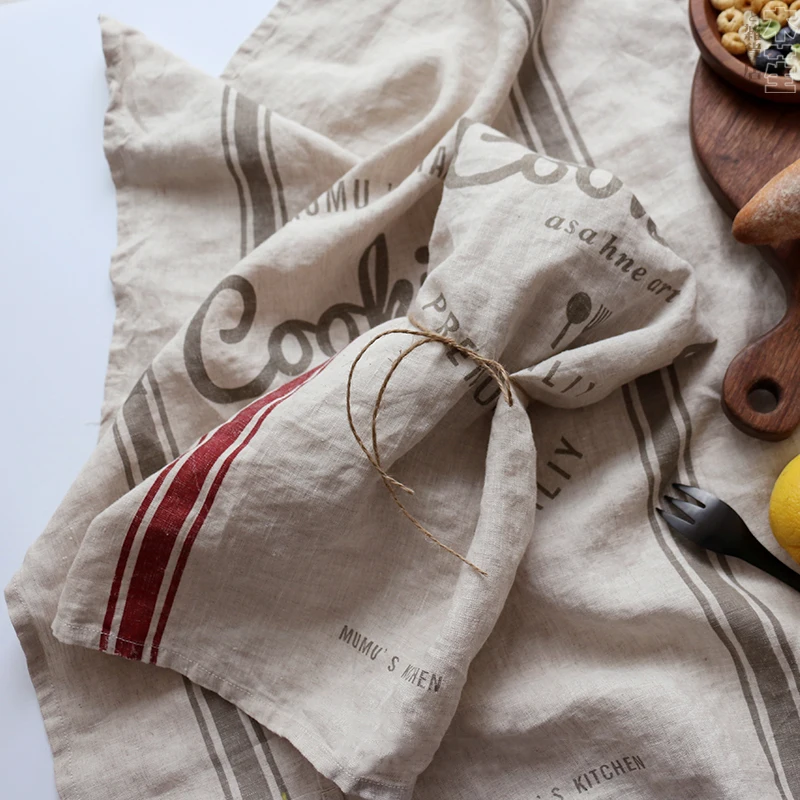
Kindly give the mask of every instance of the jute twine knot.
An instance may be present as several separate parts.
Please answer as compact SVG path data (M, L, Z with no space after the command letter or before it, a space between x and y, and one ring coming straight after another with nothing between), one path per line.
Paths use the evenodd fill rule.
M438 539L409 512L398 497L398 490L413 496L414 490L391 476L382 466L378 447L377 420L384 396L391 378L403 360L419 347L431 342L438 342L462 354L488 373L497 383L502 395L509 406L513 405L512 380L503 365L459 343L451 337L427 329L409 315L408 319L415 329L396 328L379 333L365 345L353 361L348 376L346 400L348 422L354 438L372 465L381 477L392 499L405 517L429 540L460 560L478 573L485 576L486 572ZM380 387L373 409L371 423L372 453L357 432L353 418L351 403L351 392L354 373L359 361L376 342L383 338L395 334L407 334L420 338L404 350L395 358Z

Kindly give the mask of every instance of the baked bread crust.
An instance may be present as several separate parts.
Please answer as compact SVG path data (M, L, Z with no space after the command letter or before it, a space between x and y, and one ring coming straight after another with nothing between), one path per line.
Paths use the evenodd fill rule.
M737 214L733 223L733 235L739 241L746 244L775 244L788 240L800 238L800 159L769 181Z

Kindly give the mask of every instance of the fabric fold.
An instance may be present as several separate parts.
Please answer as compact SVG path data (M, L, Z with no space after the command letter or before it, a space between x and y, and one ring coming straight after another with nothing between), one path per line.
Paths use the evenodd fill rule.
M407 332L372 338L412 324L409 318L505 365L519 386L559 405L587 405L711 338L698 319L692 271L630 213L633 198L613 175L539 157L483 125L463 122L434 225L429 263L415 297L416 280L399 279L400 319L383 322L348 345L341 353L259 398L101 514L89 528L68 576L53 629L59 640L176 670L228 700L289 741L342 790L366 797L407 798L438 747L456 709L470 664L494 627L535 527L536 453L522 391L506 402L492 378L461 354L433 341L409 354L383 397L377 437L382 465L418 491L408 503L417 518L435 523L436 536L485 575L427 541L392 504L383 481L355 444L344 406L353 362L362 353L352 386L356 426L368 424L387 364L415 338ZM200 336L204 372L216 369L206 344L217 337L239 340L240 297L252 293L252 316L263 303L262 266L252 259L247 276L232 272L222 283L239 289L216 297L217 325L188 326L177 339ZM297 222L273 237L274 252L285 241L301 264L309 237ZM336 254L338 239L313 240L325 253ZM282 290L290 293L303 272L296 266ZM385 296L389 282L376 275L376 291Z
M765 544L775 549L764 515L771 481L798 442L767 447L736 434L719 414L718 386L728 360L781 309L776 285L750 252L729 240L729 225L696 174L685 129L691 74L697 59L682 7L625 3L604 18L582 0L444 3L291 0L280 4L233 57L221 80L200 73L122 24L102 21L110 90L105 146L119 198L119 245L111 267L118 307L99 447L6 592L44 714L62 797L143 800L301 798L373 797L468 798L716 796L786 800L800 791L793 745L800 731L793 595L744 566L685 548L660 527L654 508L671 480L701 484L736 505ZM408 314L504 362L518 388L514 407L497 402L493 380L439 345L427 344L398 369L377 425L390 473L417 490L407 505L428 528L495 574L487 594L467 567L430 544L399 513L342 422L345 365L376 330L408 325ZM356 373L356 420L368 437L374 390L408 337L387 337L392 344ZM320 567L331 554L344 563L342 582ZM286 445L301 439L333 443L303 454ZM580 53L598 40L607 44L589 67ZM715 349L692 347L711 338L700 305L720 339ZM179 657L189 622L193 627L191 662ZM664 237L698 268L696 274L664 244ZM186 526L162 503L169 492ZM270 511L282 491L283 524ZM521 511L527 526L503 532Z

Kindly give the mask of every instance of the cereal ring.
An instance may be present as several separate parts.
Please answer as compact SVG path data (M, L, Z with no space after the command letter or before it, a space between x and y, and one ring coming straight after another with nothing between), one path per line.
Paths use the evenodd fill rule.
M735 0L711 0L711 4L716 10L721 11L725 10L734 6ZM800 2L800 0L797 1Z
M756 14L760 13L767 0L735 0L735 7L741 11L750 11Z
M721 33L737 32L742 25L744 18L744 13L734 8L730 8L720 13L717 19L717 26Z
M735 55L743 55L747 50L747 46L746 44L738 32L728 32L723 35L721 41L724 48L729 52Z
M789 11L792 15L795 13L800 12L800 0L795 0L789 7Z
M763 8L761 12L761 18L765 20L776 20L782 27L786 24L790 15L789 8L786 3L781 0L770 0Z

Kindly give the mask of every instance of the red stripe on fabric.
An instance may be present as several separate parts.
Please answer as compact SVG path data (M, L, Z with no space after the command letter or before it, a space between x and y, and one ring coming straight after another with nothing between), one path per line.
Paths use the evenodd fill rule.
M192 545L210 510L220 486L233 461L254 436L263 422L269 415L284 400L278 400L253 427L243 442L230 454L217 474L198 514L185 540L177 561L152 643L150 658L150 663L157 664L158 650L174 600Z
M259 411L270 405L274 407L321 370L326 363L288 382L278 389L252 403L223 425L187 458L176 475L153 517L145 533L128 589L125 607L117 635L116 654L132 660L142 660L144 642L151 626L161 586L179 533L196 503L208 475L224 452L235 442ZM244 446L245 442L232 453L234 459ZM216 478L211 489L216 494L218 485ZM252 438L252 430L246 441ZM264 417L271 413L271 407ZM199 514L205 509L205 502Z
M130 553L141 523L152 502L176 462L173 462L160 472L148 491L142 503L134 516L123 543L111 587L99 645L101 651L107 650L109 636L113 622L122 582Z
M199 512L185 540L177 561L152 643L150 654L150 663L156 664L160 644L189 555L192 546L214 502L217 493L224 478L233 462L239 454L247 445L273 410L296 391L300 386L325 366L324 364L314 370L305 374L305 380L295 386L290 393L276 401L264 414L258 421L242 443L230 454L216 476Z

